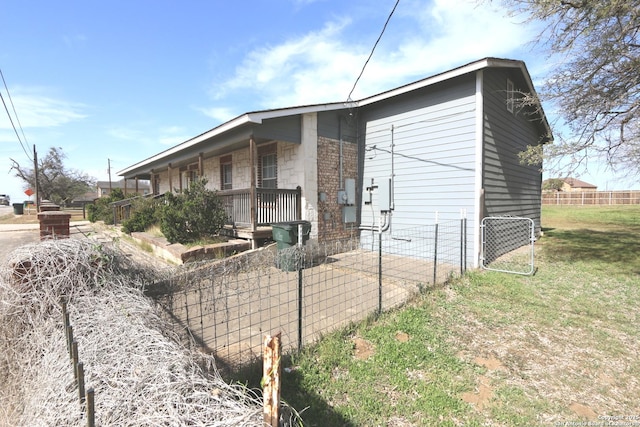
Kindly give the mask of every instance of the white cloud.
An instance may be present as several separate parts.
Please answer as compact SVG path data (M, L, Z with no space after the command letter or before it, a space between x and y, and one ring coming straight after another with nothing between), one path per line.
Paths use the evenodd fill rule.
M16 120L13 109L7 96L3 94L4 99L11 114L14 125L19 129L19 123L23 129L32 128L44 128L60 126L70 122L81 120L88 116L82 112L87 108L83 104L73 103L40 94L41 90L36 88L29 89L20 88L11 90L11 98L19 119ZM0 114L0 129L12 129L11 122L6 114Z
M176 145L183 142L191 137L184 129L178 126L172 126L159 129L158 142L162 145L166 145L171 146Z
M127 127L123 126L113 127L107 130L108 135L116 139L134 142L140 144L153 145L157 144L171 146L176 145L192 137L184 128L177 126L173 126L161 127L154 130L152 124L144 123L131 125Z
M235 112L233 109L225 107L213 107L209 108L202 108L196 109L206 116L211 118L215 120L219 123L223 123L230 120L236 116L244 112Z
M110 128L107 132L111 137L122 140L129 141L139 141L142 139L147 139L148 135L140 130L124 127L116 127Z
M531 37L528 27L506 17L506 12L486 3L479 5L474 1L454 2L447 0L426 1L420 0L400 4L352 96L358 99L488 56L511 57L522 60L523 46ZM375 40L381 28L369 28L370 33L355 35L348 33L356 23L348 18L326 23L322 29L274 46L263 46L248 53L233 77L212 89L216 102L237 99L239 93L251 93L246 99L253 103L247 109L276 108L345 100L373 46L364 44L364 40ZM224 108L208 109L217 118L226 121L230 116L223 118L218 114L225 112Z
M83 47L85 46L88 40L87 36L83 34L75 34L73 35L64 35L62 38L63 42L66 46L70 48Z

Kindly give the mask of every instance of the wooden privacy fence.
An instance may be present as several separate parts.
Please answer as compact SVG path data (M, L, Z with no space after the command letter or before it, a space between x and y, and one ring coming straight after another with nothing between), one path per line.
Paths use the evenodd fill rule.
M623 191L596 191L574 192L546 192L542 194L542 205L570 205L574 206L587 205L627 205L640 204L640 190L627 190Z

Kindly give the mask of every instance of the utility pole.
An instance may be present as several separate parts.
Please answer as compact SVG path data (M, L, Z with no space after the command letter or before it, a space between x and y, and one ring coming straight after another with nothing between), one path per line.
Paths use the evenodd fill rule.
M36 213L40 212L39 211L40 204L39 202L40 196L39 179L38 168L37 153L35 144L33 145L34 163L35 185L35 196Z
M108 159L108 168L109 186L109 192L111 195L112 191L112 187L111 174L110 159Z

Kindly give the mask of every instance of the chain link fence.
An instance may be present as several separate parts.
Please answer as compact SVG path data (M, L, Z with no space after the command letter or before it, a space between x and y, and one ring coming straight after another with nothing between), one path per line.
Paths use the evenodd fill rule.
M316 340L322 335L372 315L404 304L417 294L464 272L466 268L466 219L385 233L364 233L361 238L320 244L311 240L304 246L278 250L273 246L212 262L188 265L147 289L171 320L176 333L188 344L215 355L220 369L230 371L259 359L264 334L282 333L283 351L294 351Z
M533 219L520 217L487 217L482 220L481 226L482 234L482 241L481 264L484 269L523 275L531 275L535 272L534 259L535 225Z

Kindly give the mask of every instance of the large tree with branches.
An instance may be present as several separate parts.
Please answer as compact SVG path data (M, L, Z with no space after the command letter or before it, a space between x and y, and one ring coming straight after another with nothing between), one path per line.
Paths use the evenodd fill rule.
M593 157L606 160L609 166L628 175L640 176L640 0L503 0L514 14L525 14L529 20L544 23L538 42L548 49L550 62L556 64L540 92L546 101L553 103L560 117L560 125L554 127L555 143L544 148L547 157L566 159L569 155L571 167L575 170ZM522 156L533 163L540 161L543 153L539 148L532 148Z
M66 157L62 151L62 148L51 147L46 156L38 161L38 168L39 198L49 200L55 203L61 204L68 203L76 197L90 191L95 183L95 179L80 171L65 168L63 161ZM36 176L34 168L22 167L15 159L10 159L12 163L11 170L15 171L15 176L23 180L26 188L36 189Z

